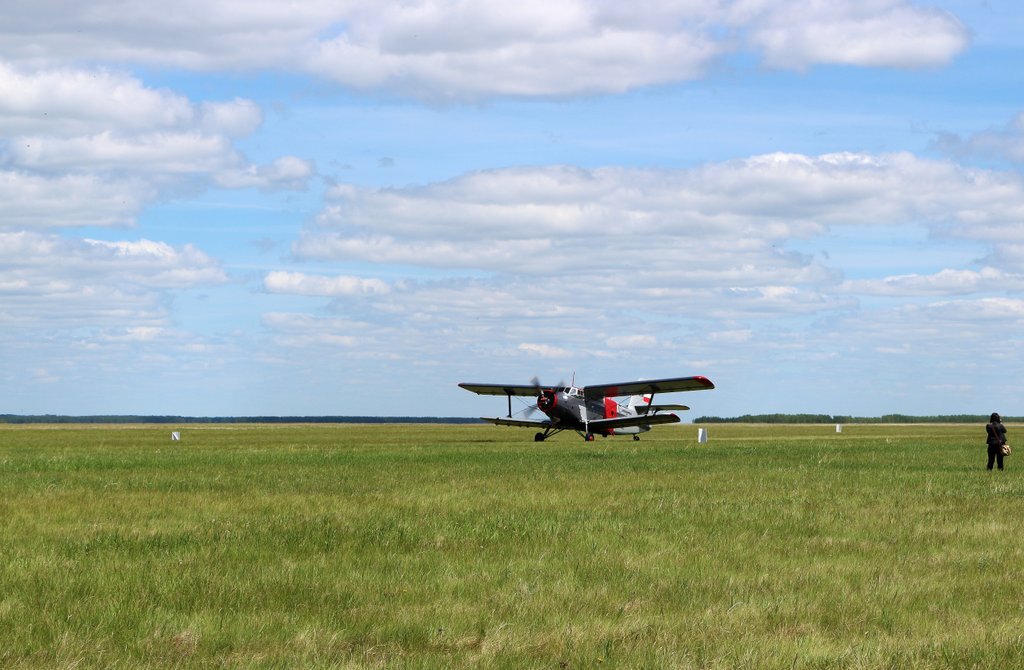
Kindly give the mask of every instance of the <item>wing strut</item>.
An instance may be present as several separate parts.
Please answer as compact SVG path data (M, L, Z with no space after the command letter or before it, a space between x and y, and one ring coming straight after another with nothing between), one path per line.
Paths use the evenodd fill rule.
M588 411L585 403L579 406L580 417L584 427L584 432L582 435L587 442L590 442L594 440L594 434L590 428L590 421L588 415Z

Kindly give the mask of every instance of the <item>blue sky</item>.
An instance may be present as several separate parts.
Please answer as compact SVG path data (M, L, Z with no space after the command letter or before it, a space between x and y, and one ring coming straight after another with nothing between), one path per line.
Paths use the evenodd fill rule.
M599 383L679 375L706 374L719 388L685 397L695 416L777 412L880 414L1023 413L1024 239L1024 15L1012 2L738 0L614 3L587 0L504 3L476 0L369 2L184 1L172 9L140 2L44 2L0 9L0 375L5 390L0 413L246 415L481 415L501 411L503 403L458 390L458 381Z

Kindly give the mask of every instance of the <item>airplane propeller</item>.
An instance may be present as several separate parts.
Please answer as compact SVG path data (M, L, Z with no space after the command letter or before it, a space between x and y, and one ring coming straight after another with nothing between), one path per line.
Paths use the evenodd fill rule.
M541 409L541 402L546 399L546 403L550 406L554 400L555 389L564 387L564 381L560 381L558 385L554 387L543 387L538 377L534 376L530 381L536 390L538 399L536 403L527 408L525 415L528 418L539 409Z
M534 376L531 380L531 383L536 390L539 399L543 392L538 376ZM536 402L534 404L529 406L525 413L525 418L530 418L539 408Z

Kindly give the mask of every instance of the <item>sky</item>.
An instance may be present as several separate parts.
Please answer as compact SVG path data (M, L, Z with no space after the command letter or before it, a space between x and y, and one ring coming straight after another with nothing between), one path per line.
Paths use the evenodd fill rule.
M137 0L13 0L0 10L0 413L55 414L478 416L505 413L504 399L470 395L457 382L593 384L690 375L708 376L716 390L662 398L692 406L689 417L770 413L885 414L1024 413L1024 12L1012 0L522 0L304 0L182 0L171 5Z

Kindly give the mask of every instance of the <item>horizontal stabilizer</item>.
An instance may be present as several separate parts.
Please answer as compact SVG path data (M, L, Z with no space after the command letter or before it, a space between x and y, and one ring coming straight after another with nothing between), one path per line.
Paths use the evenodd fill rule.
M660 411L686 411L690 409L688 406L676 404L656 404L652 405L642 404L634 405L634 409L639 413L652 413Z
M629 416L592 420L588 422L587 426L589 430L596 432L633 426L648 426L660 424L679 423L680 421L679 417L673 414L654 414L646 416L642 415L638 416Z

